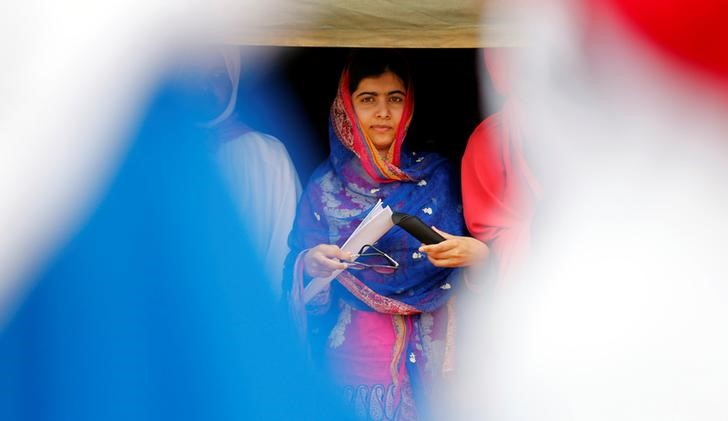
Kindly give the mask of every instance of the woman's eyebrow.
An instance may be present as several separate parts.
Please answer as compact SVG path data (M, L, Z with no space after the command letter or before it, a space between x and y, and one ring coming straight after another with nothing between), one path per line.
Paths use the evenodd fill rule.
M364 91L362 92L361 92L355 96L357 98L364 95L377 96L379 95L379 93L372 91ZM405 96L406 94L404 91L400 90L394 90L386 93L387 97L388 96L399 94Z
M356 95L357 98L364 95L378 96L378 94L377 92L369 91L365 91Z

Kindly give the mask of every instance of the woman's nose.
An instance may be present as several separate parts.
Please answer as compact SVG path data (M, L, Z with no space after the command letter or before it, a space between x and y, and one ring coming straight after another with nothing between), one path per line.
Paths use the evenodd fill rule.
M379 103L376 112L376 116L380 118L390 118L392 114L389 105L386 101Z

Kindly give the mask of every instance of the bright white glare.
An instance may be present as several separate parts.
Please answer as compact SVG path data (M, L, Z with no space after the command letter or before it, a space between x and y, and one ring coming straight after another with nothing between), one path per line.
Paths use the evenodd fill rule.
M472 327L462 334L479 340L464 350L463 379L452 395L452 407L457 419L600 420L720 420L728 418L728 360L728 307L728 269L724 263L728 230L728 166L726 105L716 98L709 83L674 65L617 25L605 29L597 43L587 43L577 29L577 19L567 2L552 2L528 9L528 48L521 49L519 94L529 117L527 150L546 191L537 220L532 264L525 276L491 297L482 297L464 317Z
M0 15L0 75L0 223L4 230L0 238L0 327L11 303L10 298L21 291L19 280L28 278L53 248L72 231L101 190L123 154L131 125L143 107L165 63L183 48L195 43L219 41L235 29L264 16L269 7L250 0L232 2L227 0L132 0L51 2L32 0L7 4Z

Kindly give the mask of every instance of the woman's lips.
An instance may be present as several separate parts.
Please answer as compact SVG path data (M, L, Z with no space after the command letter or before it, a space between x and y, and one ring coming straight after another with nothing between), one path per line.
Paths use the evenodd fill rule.
M391 126L383 125L373 125L372 124L371 129L377 132L387 132L393 129L392 128Z

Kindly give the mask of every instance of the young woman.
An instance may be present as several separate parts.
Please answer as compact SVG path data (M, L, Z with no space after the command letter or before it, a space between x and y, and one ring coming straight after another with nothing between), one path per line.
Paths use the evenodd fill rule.
M327 368L358 416L365 419L416 419L425 412L427 385L450 368L448 359L454 347L451 296L458 282L452 269L434 267L418 249L420 242L396 226L360 256L352 256L339 248L379 199L394 210L416 215L430 225L437 225L450 233L461 234L465 231L457 187L452 185L450 170L444 158L435 154L408 151L403 144L412 115L414 92L406 64L397 52L386 50L354 52L341 77L338 91L330 112L330 156L314 173L303 194L289 241L292 250L287 265L291 273L290 300L294 307L305 313L308 337L314 358ZM305 308L301 306L301 290L313 277L324 277L340 269L345 269L328 288L317 295Z

